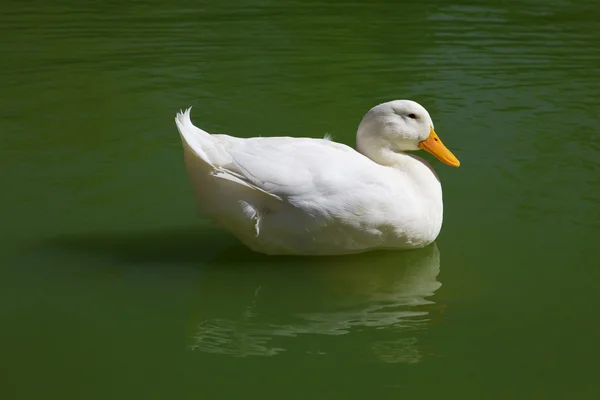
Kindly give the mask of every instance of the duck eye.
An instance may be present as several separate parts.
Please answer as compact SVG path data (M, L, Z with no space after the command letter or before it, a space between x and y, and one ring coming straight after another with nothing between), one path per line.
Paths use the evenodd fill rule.
M418 117L413 113L411 113L407 116L412 119L416 119Z

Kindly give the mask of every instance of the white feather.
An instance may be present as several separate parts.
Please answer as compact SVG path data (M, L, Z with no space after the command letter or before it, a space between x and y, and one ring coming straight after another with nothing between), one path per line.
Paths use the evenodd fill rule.
M327 134L324 139L281 137L258 137L243 139L225 135L212 135L192 124L189 109L176 115L175 121L183 142L186 167L192 183L198 209L202 215L228 230L253 250L270 254L342 254L359 252L377 248L407 248L422 247L432 242L440 231L442 220L442 200L441 187L430 166L423 160L391 149L399 143L411 148L429 132L430 117L424 109L414 102L396 101L375 107L363 118L357 137L357 146L362 154L345 145L333 142ZM420 123L403 119L397 112L399 107L423 115ZM386 137L389 124L397 124L396 137L403 139L396 143Z

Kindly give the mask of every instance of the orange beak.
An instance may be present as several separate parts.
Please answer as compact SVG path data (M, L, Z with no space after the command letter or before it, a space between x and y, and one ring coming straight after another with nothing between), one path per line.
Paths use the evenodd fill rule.
M460 166L460 162L452 153L442 142L431 126L430 129L430 133L427 139L423 141L419 142L418 146L422 149L434 155L438 159L444 163L451 166L458 167Z

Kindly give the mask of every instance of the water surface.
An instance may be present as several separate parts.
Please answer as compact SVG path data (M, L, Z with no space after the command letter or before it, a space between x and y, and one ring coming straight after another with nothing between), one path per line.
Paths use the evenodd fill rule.
M88 2L35 0L5 4L1 15L0 178L2 183L0 245L0 396L12 399L58 397L66 399L173 398L371 398L388 396L420 398L597 398L600 387L596 375L599 351L597 242L600 236L600 99L600 5L590 0L508 1L354 2L275 1L251 2ZM463 163L457 170L426 156L437 170L444 188L445 222L436 244L412 253L378 252L349 257L323 258L266 257L249 252L228 235L197 219L173 119L175 111L193 105L192 120L207 130L242 136L331 136L351 145L361 116L376 103L399 98L415 99L429 109L441 138Z

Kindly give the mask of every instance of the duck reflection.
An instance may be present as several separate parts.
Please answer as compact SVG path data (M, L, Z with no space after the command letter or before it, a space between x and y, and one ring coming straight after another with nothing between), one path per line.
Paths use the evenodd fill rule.
M440 254L435 243L424 249L406 252L378 252L344 257L300 258L255 257L247 262L256 265L240 267L239 257L229 264L227 255L218 261L218 266L211 270L202 284L202 296L208 315L199 322L193 339L192 350L236 356L272 356L284 352L301 351L305 353L326 354L363 349L382 362L419 362L424 355L424 347L418 343L424 331L441 318L441 308L430 299L441 284L437 279L440 269Z

